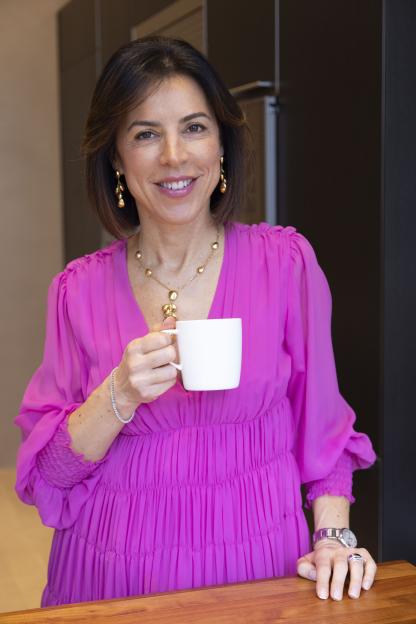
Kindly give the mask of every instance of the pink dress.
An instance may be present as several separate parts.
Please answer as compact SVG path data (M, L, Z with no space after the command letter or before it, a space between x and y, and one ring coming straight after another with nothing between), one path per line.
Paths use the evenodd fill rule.
M324 493L347 496L352 503L352 470L369 467L376 458L367 435L354 431L355 414L339 393L331 339L331 294L310 243L292 227L230 223L226 228L224 262L208 318L241 317L243 326L242 380L237 390L188 393L179 383L152 403L140 405L133 421L123 428L102 460L91 463L72 451L66 425L68 417L119 363L128 342L147 333L146 323L134 297L128 278L125 239L70 263L53 281L49 289L47 333L43 362L29 383L16 422L23 432L18 456L16 491L23 502L36 505L43 523L55 529L42 606L119 597L296 574L296 559L310 550L310 538L302 506L301 483L306 484L307 504Z

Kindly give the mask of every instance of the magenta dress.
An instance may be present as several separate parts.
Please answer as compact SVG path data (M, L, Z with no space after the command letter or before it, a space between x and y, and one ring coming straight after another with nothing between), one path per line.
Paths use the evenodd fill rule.
M123 428L102 460L91 463L72 451L66 425L69 416L119 363L128 342L149 332L128 280L125 239L70 263L53 281L49 289L47 333L43 362L29 383L16 422L23 432L18 455L16 491L23 502L36 505L43 523L55 530L42 606L112 598L296 574L296 559L310 551L310 538L302 506L301 483L306 484L306 507L316 497L325 494L352 496L352 471L370 466L376 458L367 435L354 431L355 413L339 393L331 339L331 294L310 243L292 227L227 224L223 265L208 318L242 317L243 349L241 384L235 390L188 393L179 382L154 402L140 405L132 422Z

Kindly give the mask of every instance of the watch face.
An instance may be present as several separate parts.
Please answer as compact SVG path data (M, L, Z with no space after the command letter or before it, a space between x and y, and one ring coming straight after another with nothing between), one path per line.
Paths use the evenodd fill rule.
M357 545L357 540L354 534L351 530L347 529L343 529L342 534L342 539L349 548L355 548Z

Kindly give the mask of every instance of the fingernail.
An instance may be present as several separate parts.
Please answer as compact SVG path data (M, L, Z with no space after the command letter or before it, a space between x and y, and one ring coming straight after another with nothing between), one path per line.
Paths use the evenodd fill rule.
M335 590L333 594L334 599L337 600L341 600L342 598L342 594L339 590Z
M327 599L328 597L328 592L326 590L322 590L322 589L318 591L318 594L319 598L323 599Z
M358 598L359 595L357 591L356 590L352 590L349 592L349 596L352 598Z
M311 570L308 575L309 579L315 581L316 581L316 572L315 570Z
M366 591L367 590L370 588L370 584L369 581L364 581L363 583L363 587Z

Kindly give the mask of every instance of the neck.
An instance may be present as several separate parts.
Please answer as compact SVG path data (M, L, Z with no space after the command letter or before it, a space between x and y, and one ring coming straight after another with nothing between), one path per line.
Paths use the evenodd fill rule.
M185 224L173 224L156 223L148 218L140 216L141 221L140 230L134 238L133 248L135 252L139 247L142 252L144 264L157 270L159 267L166 274L178 275L187 270L189 266L203 261L210 250L210 243L217 239L217 227L209 213L202 218Z

